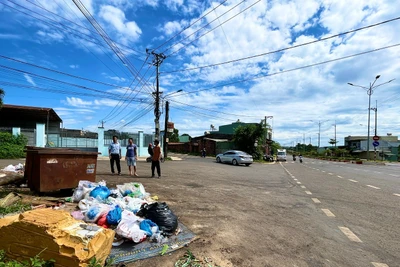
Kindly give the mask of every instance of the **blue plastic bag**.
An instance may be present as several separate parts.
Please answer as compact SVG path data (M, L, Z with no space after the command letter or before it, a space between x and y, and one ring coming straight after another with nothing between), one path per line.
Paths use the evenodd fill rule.
M122 214L122 210L117 204L114 209L108 212L107 216L106 217L107 223L110 225L118 225L121 220Z
M111 193L109 189L105 186L97 186L97 187L93 189L90 193L90 196L95 198L98 199L104 200L108 198Z
M148 219L146 219L141 222L140 223L140 229L146 232L146 235L151 237L153 234L152 230L151 229L152 227L157 226L158 229L158 227L155 223Z

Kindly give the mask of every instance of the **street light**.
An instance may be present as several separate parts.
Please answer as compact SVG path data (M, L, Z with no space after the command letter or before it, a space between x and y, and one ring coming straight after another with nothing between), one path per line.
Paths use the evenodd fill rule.
M375 78L374 82L372 84L370 83L369 87L362 86L353 84L354 83L347 83L351 86L358 87L362 88L366 90L369 97L368 116L368 126L367 145L367 160L369 160L369 152L370 134L370 119L371 101L371 96L373 92L374 89L382 85L392 82L394 79L388 81L380 84L379 85L375 85L376 81L380 78L380 75L377 75Z
M162 97L165 98L166 98L166 97L174 94L179 93L183 91L181 88L180 90L178 90L174 92L172 92Z

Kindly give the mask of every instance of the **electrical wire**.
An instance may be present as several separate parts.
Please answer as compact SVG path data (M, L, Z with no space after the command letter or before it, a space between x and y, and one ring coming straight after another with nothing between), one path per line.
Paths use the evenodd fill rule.
M238 114L227 113L219 110L215 110L204 108L198 107L194 105L189 104L174 100L169 100L169 101L190 107L199 109L216 113L240 117L258 118L260 117L258 116L252 116L248 115Z
M202 66L190 68L176 70L160 72L164 74L169 73L188 71L218 66L241 61L255 58L276 53L284 52L285 51L304 46L316 43L345 35L377 26L381 25L398 20L400 19L400 17L398 17L391 19L387 20L377 23L344 32L326 37L316 40L288 47L276 50L255 55L251 56L223 62Z
M96 34L98 33L86 27L82 24L79 24L73 21L61 16L58 14L49 10L44 7L33 2L29 0L24 0L27 2L28 2L36 7L46 11L47 12L52 14L57 17L69 22L79 27L87 30L92 33ZM124 50L128 52L133 51L139 54L139 55L143 54L143 53L136 50L123 44L117 42L111 39L110 40L117 44L121 47L124 47L128 49L129 50ZM71 8L65 0L63 0L66 5L71 11L72 9ZM62 23L63 26L68 27L67 25L63 24ZM15 2L8 0L9 1L15 4ZM138 59L141 61L144 59ZM86 34L81 32L81 33L86 35Z
M188 29L195 24L204 18L209 14L222 5L226 2L228 1L226 0L224 0L217 6L208 12L204 15L197 19L193 22L192 23L185 27L180 31L173 36L171 37L163 43L152 50L154 51L160 48L175 38L186 30Z
M371 50L358 53L333 59L312 64L294 68L286 70L280 71L274 73L270 73L261 75L255 75L249 78L235 81L223 84L218 85L211 87L188 92L184 92L180 94L180 96L182 95L195 93L203 91L206 91L230 85L241 83L258 79L277 75L290 72L308 68L329 63L346 59L371 53L391 48L395 47L400 46L400 42L396 44L387 46ZM170 96L170 98L177 97L175 96Z
M177 50L168 55L167 57L169 57L177 53L186 47L203 37L209 33L220 27L224 24L237 16L246 11L256 4L262 0L258 0L258 1L254 3L248 7L232 17L221 23L217 26L213 28L201 35L196 38L190 42L186 44Z
M90 13L82 3L80 0L72 0L74 3L86 18L92 25L96 30L98 33L109 46L112 49L114 53L127 68L131 73L136 81L136 79L144 85L146 85L143 81L141 76L140 75L140 74L132 64L125 56L119 48L113 43L104 30L96 20ZM150 94L151 92L151 87L150 89Z
M189 38L209 25L213 22L217 20L218 18L223 16L224 15L228 13L238 6L246 1L247 0L243 0L231 8L227 11L225 12L215 19L211 21L197 30L192 33L181 40L170 46L162 52L164 53L164 54L171 49L183 41ZM259 2L261 0L257 1Z

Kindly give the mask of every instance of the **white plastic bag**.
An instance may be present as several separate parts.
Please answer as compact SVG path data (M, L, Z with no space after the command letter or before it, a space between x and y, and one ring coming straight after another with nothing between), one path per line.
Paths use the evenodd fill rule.
M108 213L109 212L111 208L109 205L103 204L96 204L98 205L93 205L84 213L85 217L84 221L87 222L96 223L99 218L103 215Z
M134 213L136 213L140 210L141 206L143 203L147 203L148 202L139 198L134 198L127 196L123 198L123 199L125 203L125 208Z
M141 183L137 183L133 182L131 183L126 183L122 185L117 185L117 187L120 191L123 196L125 196L129 195L136 198L141 198L143 199L146 195L145 189L143 185Z
M134 215L132 212L125 210L122 213L122 218L115 231L116 233L117 234L128 239L130 239L135 242L138 243L146 239L146 232L142 230L141 230L139 225L140 221L144 220Z

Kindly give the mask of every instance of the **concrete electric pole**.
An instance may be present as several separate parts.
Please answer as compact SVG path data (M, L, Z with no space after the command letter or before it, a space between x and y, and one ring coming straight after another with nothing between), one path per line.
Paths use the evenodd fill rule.
M156 68L156 90L153 94L155 99L155 107L154 111L155 119L155 139L159 141L160 133L160 121L159 123L161 111L160 110L160 94L163 93L159 91L159 68L161 64L166 57L163 53L158 54L153 51L150 53L154 56L152 64L157 67Z

